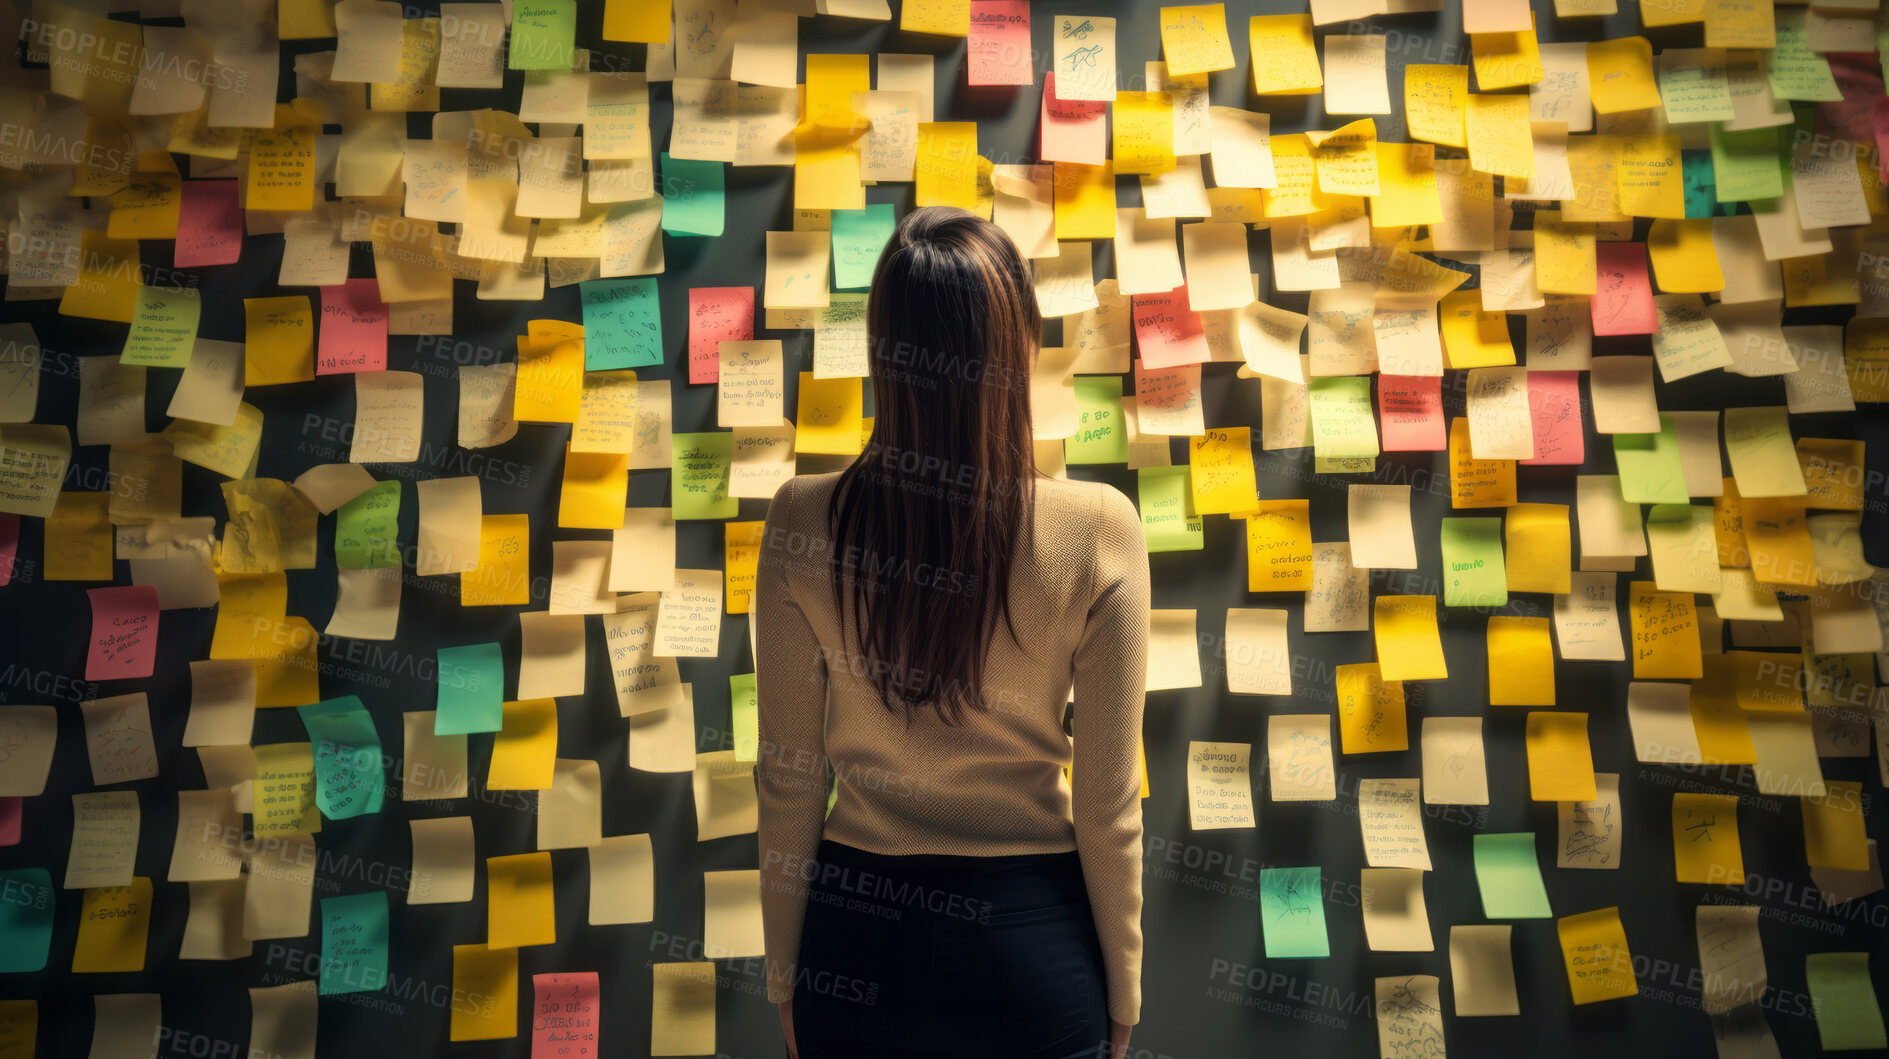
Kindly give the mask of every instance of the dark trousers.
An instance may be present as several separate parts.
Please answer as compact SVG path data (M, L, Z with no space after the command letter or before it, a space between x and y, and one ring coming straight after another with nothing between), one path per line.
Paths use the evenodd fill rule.
M819 875L811 880L792 1005L799 1059L932 1059L939 1056L991 1059L1069 1059L1108 1056L1109 1025L1102 954L1076 852L1002 856L880 855L827 840L818 847Z

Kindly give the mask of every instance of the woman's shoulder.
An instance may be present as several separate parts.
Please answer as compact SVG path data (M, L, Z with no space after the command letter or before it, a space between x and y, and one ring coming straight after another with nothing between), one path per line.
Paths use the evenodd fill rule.
M1064 478L1038 478L1035 483L1038 513L1065 516L1083 521L1064 524L1064 529L1074 529L1080 526L1092 526L1097 519L1104 525L1131 521L1139 528L1139 515L1133 503L1120 489L1106 482Z

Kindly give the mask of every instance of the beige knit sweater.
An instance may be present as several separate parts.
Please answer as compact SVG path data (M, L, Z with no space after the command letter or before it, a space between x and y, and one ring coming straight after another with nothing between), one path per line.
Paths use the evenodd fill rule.
M760 866L769 1000L778 1003L791 997L812 864L821 837L880 854L1000 855L1078 851L1106 964L1109 1015L1118 1023L1136 1024L1140 1005L1142 835L1139 753L1143 714L1150 587L1148 556L1137 510L1122 492L1106 484L1037 478L1034 533L1019 542L1011 602L1021 648L1001 623L988 651L984 691L992 711L967 714L958 728L946 727L932 711L916 711L909 723L885 707L870 681L851 631L843 633L831 591L834 574L824 515L839 472L793 478L773 497L765 524L754 600L759 732L758 786ZM1060 725L1073 682L1073 742ZM837 774L837 801L827 813L827 762Z

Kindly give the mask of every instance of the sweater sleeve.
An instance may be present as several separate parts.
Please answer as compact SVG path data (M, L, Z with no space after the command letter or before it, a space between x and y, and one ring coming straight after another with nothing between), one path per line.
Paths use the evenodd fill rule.
M1142 819L1139 759L1145 696L1150 590L1150 574L1144 534L1135 507L1121 491L1105 484L1099 488L1096 522L1095 584L1084 631L1074 655L1072 813L1078 852L1105 960L1110 1018L1130 1026L1138 1022L1142 952Z
M824 736L827 666L809 621L791 592L783 566L824 556L824 533L789 533L795 482L790 479L774 496L764 525L754 598L758 736L757 767L758 837L768 1001L779 1004L792 996L811 868L823 831L828 792ZM814 544L797 558L793 543Z

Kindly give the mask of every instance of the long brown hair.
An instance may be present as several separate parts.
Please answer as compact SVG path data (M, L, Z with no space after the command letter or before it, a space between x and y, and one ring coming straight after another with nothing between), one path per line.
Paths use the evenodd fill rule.
M1000 612L1013 640L1019 639L1008 608L1011 563L1031 524L1035 475L1029 379L1042 328L1029 268L1010 237L993 223L960 208L924 207L905 215L878 260L868 297L867 316L875 415L863 453L838 478L829 509L829 535L845 571L834 582L843 623L848 609L867 673L890 710L937 708L946 724L957 724L965 707L987 710L981 691L986 651Z

